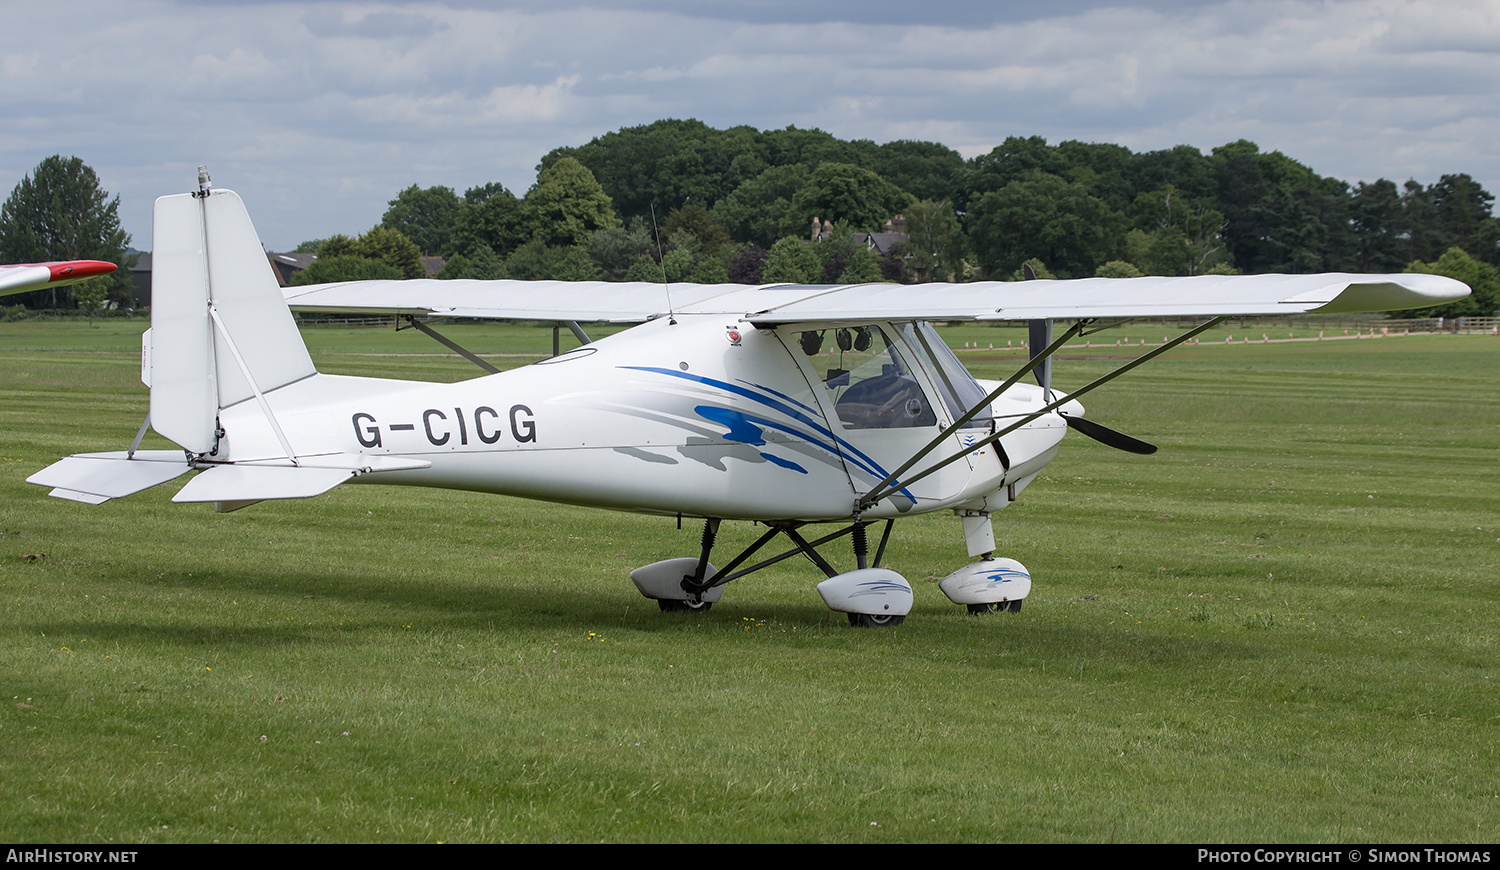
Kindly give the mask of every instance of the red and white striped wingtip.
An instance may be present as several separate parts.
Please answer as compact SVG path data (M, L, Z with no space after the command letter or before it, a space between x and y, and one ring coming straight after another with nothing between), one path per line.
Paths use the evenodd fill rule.
M49 287L75 283L89 278L114 272L118 267L114 263L92 260L67 261L9 265L0 265L0 295L9 295Z

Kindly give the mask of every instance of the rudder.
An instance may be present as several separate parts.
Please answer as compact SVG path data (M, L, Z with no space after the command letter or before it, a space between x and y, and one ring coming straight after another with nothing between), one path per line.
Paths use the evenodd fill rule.
M154 234L152 320L145 370L150 388L150 416L152 429L194 454L210 454L217 448L218 411L316 373L244 205L234 191L205 189L201 193L167 196L156 200L153 223Z

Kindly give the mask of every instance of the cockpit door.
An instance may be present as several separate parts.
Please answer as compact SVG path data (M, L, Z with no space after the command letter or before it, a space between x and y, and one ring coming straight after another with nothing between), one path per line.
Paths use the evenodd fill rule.
M924 355L920 346L914 347L902 339L901 326L886 323L809 329L783 327L777 333L813 386L855 491L864 494L931 442L954 417L935 389L929 372L915 362ZM923 501L946 501L959 495L969 481L972 471L970 459L953 463L888 500L902 514ZM956 434L908 472L912 476L963 446Z

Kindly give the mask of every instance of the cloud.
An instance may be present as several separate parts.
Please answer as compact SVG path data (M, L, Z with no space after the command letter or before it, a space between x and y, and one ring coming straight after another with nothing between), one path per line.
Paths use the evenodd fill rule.
M447 29L447 25L424 14L378 10L348 14L348 9L320 5L309 9L300 19L313 36L320 38L356 37L370 39L393 39L405 41L418 41L441 33Z
M973 157L1013 135L1109 142L1148 151L1185 143L1204 149L1246 137L1337 177L1436 180L1441 173L1468 172L1493 191L1500 187L1500 159L1490 145L1500 134L1500 14L1485 0L1251 0L986 4L871 2L517 2L505 4L372 2L298 4L147 1L123 7L98 0L64 0L9 9L0 49L0 187L6 189L52 152L82 156L120 196L127 229L146 246L153 197L190 187L197 162L209 162L217 181L244 194L269 245L285 247L334 232L359 232L378 221L388 199L410 183L464 188L494 180L524 192L545 152L626 126L691 116L714 126L817 126L845 138L937 140Z

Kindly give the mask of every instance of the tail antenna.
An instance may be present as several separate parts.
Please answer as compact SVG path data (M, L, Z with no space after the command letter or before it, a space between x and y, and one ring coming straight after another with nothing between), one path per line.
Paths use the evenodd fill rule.
M658 250L658 259L662 272L664 288L669 310L669 325L676 325L675 315L670 296L670 283L667 278L665 267L664 256L659 230L654 209L654 202L651 202L651 212L653 224L653 230Z

